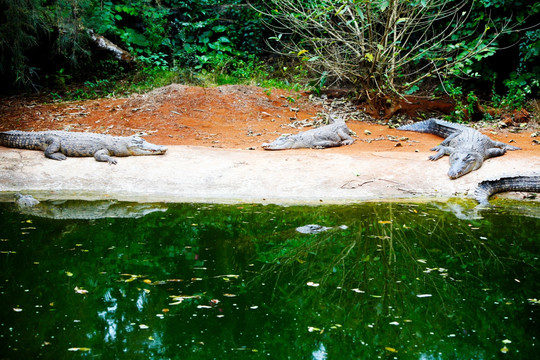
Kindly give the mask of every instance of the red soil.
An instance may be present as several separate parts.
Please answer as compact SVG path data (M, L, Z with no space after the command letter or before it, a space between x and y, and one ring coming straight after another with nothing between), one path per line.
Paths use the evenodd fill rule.
M281 90L267 90L252 86L223 86L211 88L171 85L143 95L135 95L129 98L93 100L46 104L28 99L16 97L0 99L0 131L17 129L26 131L59 130L87 131L125 136L140 133L147 135L146 139L152 143L170 145L190 145L245 149L249 148L261 151L260 144L273 140L283 133L296 133L303 130L288 126L295 120L313 120L317 114L324 111L322 103L309 101L308 95ZM373 122L349 120L347 124L357 135L355 144L330 150L342 153L352 153L360 151L427 151L442 140L433 135L399 131ZM484 133L497 140L507 142L513 141L524 150L537 152L540 148L531 136L539 127L530 125L526 130L514 133L498 129L482 129Z

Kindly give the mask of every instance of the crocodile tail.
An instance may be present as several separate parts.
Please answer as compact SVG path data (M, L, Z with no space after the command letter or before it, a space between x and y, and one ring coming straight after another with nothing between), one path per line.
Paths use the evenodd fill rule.
M41 137L41 132L26 132L14 130L9 130L11 131L0 132L0 145L8 147L15 148L37 150L43 149L42 147L43 143Z
M516 191L521 191L540 192L540 175L536 175L534 176L516 176L504 177L494 180L488 180L480 182L475 190L474 197L481 204L488 204L488 200L491 195L501 192Z
M454 132L462 130L467 127L457 124L434 118L430 118L430 119L419 122L398 127L397 130L413 131L417 132L434 134L435 135L445 138L449 136Z

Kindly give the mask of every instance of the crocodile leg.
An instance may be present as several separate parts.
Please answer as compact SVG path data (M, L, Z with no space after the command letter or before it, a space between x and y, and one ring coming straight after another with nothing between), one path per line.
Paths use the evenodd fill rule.
M496 141L492 141L492 146L498 148L504 149L507 150L521 150L521 148L510 145L502 142Z
M428 157L429 160L435 161L439 159L445 155L449 155L451 151L451 148L445 146L439 145L429 150L433 151L437 151L437 153Z
M113 158L110 155L109 151L106 149L101 149L94 153L94 157L97 161L104 162L108 162L110 166L111 165L116 165L117 163L117 161Z
M443 146L448 146L454 138L458 137L462 132L461 131L457 131L451 134L446 138L442 141L440 145Z
M344 145L350 145L354 143L354 139L345 131L343 129L339 128L337 131L338 136L341 138L341 144Z
M499 148L493 147L495 148L489 148L486 152L486 158L490 158L504 155L506 153L506 149L504 148Z
M44 151L45 156L48 158L56 160L64 160L67 158L66 157L63 153L59 152L61 145L61 140L56 137L50 137L46 139L46 143L48 144L47 148Z
M340 142L328 140L320 140L318 141L314 141L313 144L313 148L319 148L319 149L331 147L336 147L340 145Z

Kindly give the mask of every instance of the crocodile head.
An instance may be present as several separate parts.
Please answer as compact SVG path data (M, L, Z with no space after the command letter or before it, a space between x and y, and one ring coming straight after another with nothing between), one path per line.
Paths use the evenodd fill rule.
M296 144L297 142L293 136L287 135L282 135L274 141L270 143L264 143L260 146L266 150L278 150L289 149L297 147Z
M448 172L448 176L452 179L455 179L481 167L483 160L483 156L476 152L472 152L454 152L450 154L450 168Z
M128 143L126 145L127 152L131 155L137 156L138 155L158 155L163 154L167 151L167 147L165 146L152 144L137 136L132 136L128 139Z

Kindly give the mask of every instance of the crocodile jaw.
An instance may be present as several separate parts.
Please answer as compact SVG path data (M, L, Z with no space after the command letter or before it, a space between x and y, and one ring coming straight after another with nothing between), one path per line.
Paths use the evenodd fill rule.
M481 154L474 152L453 152L450 156L450 168L448 172L448 176L452 179L456 179L468 173L481 167L483 163L483 157Z
M293 137L291 136L283 135L274 141L270 143L264 143L260 146L265 150L281 150L295 148L295 142Z
M164 154L168 149L166 146L158 145L150 143L141 138L137 137L133 137L129 139L129 143L127 146L128 152L132 155L136 156L149 155L157 155Z

